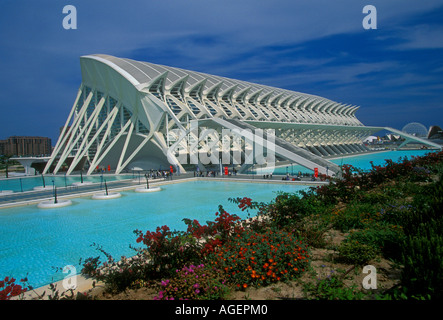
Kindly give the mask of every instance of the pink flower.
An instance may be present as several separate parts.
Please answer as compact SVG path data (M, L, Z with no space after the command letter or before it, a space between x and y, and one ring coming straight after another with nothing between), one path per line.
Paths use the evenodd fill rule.
M163 286L167 286L169 282L169 280L165 280L167 281L161 281L161 285Z
M156 300L159 300L163 298L163 291L160 291L157 297L153 298Z

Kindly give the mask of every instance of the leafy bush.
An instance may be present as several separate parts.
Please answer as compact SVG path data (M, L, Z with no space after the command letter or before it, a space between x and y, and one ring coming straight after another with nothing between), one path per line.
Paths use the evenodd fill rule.
M325 237L326 232L332 228L329 221L319 214L317 214L306 217L302 220L286 227L281 229L290 232L300 239L303 239L304 243L312 247L319 248L324 248L327 244Z
M361 292L357 290L357 286L347 287L345 286L342 278L343 277L333 271L330 275L323 279L317 279L315 283L305 283L304 288L305 292L309 299L324 300L361 300L365 295Z
M348 240L343 241L338 248L339 255L342 260L348 263L362 265L377 257L377 250L373 246L361 243L355 240L350 240L346 239Z
M97 258L86 259L82 270L82 274L103 282L106 284L108 290L114 292L120 292L131 286L131 284L139 279L145 279L147 274L151 267L149 256L145 253L141 253L141 252L129 258L123 256L119 261L115 261L112 257L108 255L108 260L101 265L99 263Z
M399 226L382 223L373 223L364 229L352 231L347 238L349 241L353 241L370 246L377 252L382 253L385 257L399 259L401 255L399 255L401 246L404 240L404 236L403 229Z
M187 230L187 234L199 239L203 237L211 237L217 235L224 240L234 233L240 232L244 229L238 222L241 220L239 216L230 214L224 210L223 206L219 205L219 212L215 213L216 217L215 222L207 221L207 225L201 225L197 220L183 219L183 220L188 226Z
M364 185L363 180L367 177L359 169L354 167L351 165L342 165L342 177L332 179L330 184L316 187L315 192L319 199L326 205L334 205L340 202L347 203L354 199L361 191L361 185Z
M83 267L80 273L89 277L95 277L97 274L97 270L101 262L100 261L100 256L96 256L98 257L93 257L87 258L83 264Z
M332 212L330 219L333 227L343 232L346 232L352 229L358 229L363 228L369 223L380 218L378 215L378 213L374 207L368 204L351 203L345 208L340 210L336 210Z
M380 210L380 215L383 221L387 223L395 224L396 225L403 226L407 223L405 221L407 220L411 213L415 211L415 207L409 204L407 205L399 204L401 205L393 204L388 204Z
M225 281L222 279L221 274L217 269L206 267L203 263L197 266L193 265L183 267L181 270L176 270L176 274L171 280L165 280L161 282L161 289L158 294L153 300L208 300L223 299L226 295L228 291L228 287L225 285Z
M208 256L208 260L215 266L225 272L227 280L231 283L236 285L240 289L244 289L251 285L258 286L263 286L274 282L293 279L300 275L308 267L309 261L309 253L306 245L292 234L284 231L270 230L264 233L258 233L251 230L247 230L236 235L219 247L215 252Z
M431 167L442 162L443 158L443 152L438 153L434 152L421 157L412 157L411 159L403 158L399 162L395 162L389 159L385 160L385 164L377 166L372 163L369 172L365 172L350 165L342 165L342 177L332 179L329 185L320 186L315 189L316 194L323 200L325 204L336 204L340 202L347 203L355 199L364 192L389 181L395 180L396 181L401 180L417 182L421 182L430 181L432 171Z
M392 189L394 188L387 188L387 190L382 190L378 189L372 190L369 192L361 193L358 198L359 203L372 205L377 204L385 204L390 202L392 198ZM398 195L393 195L396 196Z
M320 212L324 209L324 205L320 200L310 196L302 197L303 193L295 193L279 192L274 201L269 204L267 214L272 222L273 225L277 227L281 227L296 223L305 217Z
M440 230L436 230L428 226L421 225L417 235L410 236L405 240L403 250L403 259L404 267L402 271L401 279L402 285L408 289L408 294L417 296L424 295L429 295L436 299L441 299L443 295L443 237Z
M187 236L184 232L178 231L171 231L168 226L157 227L156 232L147 231L144 235L140 230L135 230L134 233L138 235L137 242L138 243L142 242L145 246L151 260L152 272L155 273L160 277L172 272L181 266L185 263L197 263L200 259L200 246L195 240L195 238Z
M158 227L155 232L147 232L144 234L137 230L133 231L138 235L137 242L143 242L148 248L133 248L137 253L131 257L122 256L118 262L100 246L93 243L97 250L101 252L107 257L107 261L101 263L98 257L92 257L85 260L81 272L82 274L105 283L108 290L114 292L119 292L124 290L133 284L145 280L159 278L172 274L175 269L179 264L183 265L183 261L199 260L200 254L200 246L191 241L181 232L171 232L167 226L162 227Z
M401 279L409 297L414 296L430 296L437 299L443 297L443 236L440 234L443 227L443 199L441 195L443 194L443 184L442 175L437 182L423 188L423 192L415 197L414 202L415 209L408 212L403 219L403 224L406 237L402 247L403 267Z

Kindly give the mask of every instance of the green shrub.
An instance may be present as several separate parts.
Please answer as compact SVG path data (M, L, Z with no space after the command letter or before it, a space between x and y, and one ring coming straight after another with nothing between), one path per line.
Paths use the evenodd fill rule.
M96 276L97 268L99 267L100 263L100 256L96 256L98 257L93 257L87 258L83 264L83 267L80 273L89 277L94 277Z
M341 276L334 272L332 274L323 279L317 279L315 283L304 283L304 289L305 293L309 299L324 300L361 300L365 295L361 292L357 290L357 286L346 287Z
M338 248L339 255L341 259L345 262L358 265L362 265L377 257L377 250L373 246L361 243L355 240L344 240Z
M275 226L280 227L286 226L298 222L305 217L311 215L316 214L323 211L325 206L320 200L312 196L303 196L303 193L293 193L279 192L274 201L269 204L267 213Z
M207 258L213 265L225 272L226 278L231 284L236 285L238 289L244 289L251 285L256 286L264 286L275 282L294 279L307 269L309 262L309 254L307 245L297 238L294 234L280 230L269 230L264 233L258 233L252 230L246 229L245 231L236 235L219 247L211 254Z
M375 221L380 219L380 215L378 213L377 208L369 204L351 203L345 209L332 211L330 216L331 222L334 228L339 230L343 232L346 232L352 229L360 229L365 227L368 222Z
M410 204L405 205L403 204L396 204L398 203L393 204L391 203L383 207L380 211L381 219L383 222L404 227L408 218L412 212L414 214L415 207Z
M300 221L292 225L285 228L284 229L289 231L294 234L298 236L298 238L303 239L306 244L313 247L320 248L325 247L327 243L325 237L325 233L332 228L331 227L329 221L323 218L323 216L319 214L315 214L307 217Z
M146 246L145 251L149 252L151 272L153 277L158 277L160 278L170 274L185 263L196 263L200 260L201 252L201 245L198 244L195 238L184 232L174 230L172 232L167 225L161 227L157 227L155 232L147 231L144 233L138 229L133 232L138 236L137 243L142 243Z
M410 295L430 295L434 298L443 298L443 237L440 230L436 230L428 225L423 225L419 227L418 235L410 236L405 240L402 253L404 266L401 277L402 285L406 287Z
M131 284L140 279L144 279L147 272L150 268L150 264L148 256L144 254L139 254L129 258L123 257L118 261L111 259L96 268L92 275L94 279L104 282L107 289L111 292L120 292L131 286ZM86 267L81 272L85 272Z
M400 249L404 239L403 229L399 226L376 222L369 225L364 229L352 231L347 238L349 241L353 241L373 247L376 251L382 253L386 258L400 259Z
M176 270L176 275L171 279L161 281L160 290L158 294L154 299L155 300L216 300L225 298L229 290L225 283L225 281L222 277L222 272L214 268L210 268L202 264L197 266L193 265L183 267L181 270Z
M366 175L359 170L351 165L346 165L346 164L342 166L342 171L341 178L337 178L331 179L331 183L327 185L320 186L315 188L315 192L318 199L322 201L326 205L334 205L340 202L347 203L351 201L357 197L357 195L361 193L362 186L365 185Z
M372 206L375 205L379 204L380 205L388 203L391 199L392 196L398 196L398 192L396 193L392 191L391 187L390 189L384 190L379 190L363 193L360 194L359 198L359 202L363 204L368 204ZM391 190L390 192L386 190L390 190Z
M402 217L402 221L406 237L401 249L404 267L402 271L401 281L406 293L409 297L422 297L443 298L443 236L440 234L443 227L443 181L441 175L438 181L423 188L423 191L414 198L414 210L410 210Z

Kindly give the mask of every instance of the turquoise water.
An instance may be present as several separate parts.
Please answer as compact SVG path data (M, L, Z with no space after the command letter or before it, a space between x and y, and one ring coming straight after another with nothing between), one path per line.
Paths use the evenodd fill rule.
M248 213L240 211L237 206L229 202L228 198L248 196L256 201L269 201L275 198L277 191L295 192L306 187L293 185L228 182L194 181L162 186L163 191L151 193L122 192L122 198L107 200L93 200L89 197L72 199L74 205L56 209L38 209L36 205L0 209L0 279L10 275L18 279L25 277L27 273L30 284L36 287L63 279L65 275L56 269L73 264L80 272L79 260L99 255L99 252L90 245L94 243L102 246L104 250L118 260L122 255L129 256L135 253L129 248L129 244L136 246L134 230L153 231L158 226L167 225L172 229L185 230L186 225L182 222L183 218L197 219L202 223L215 220L218 204L222 204L227 212L246 218Z
M39 176L25 177L20 178L16 177L11 177L7 179L0 179L0 190L11 190L15 192L22 192L30 191L34 189L34 187L47 186L52 186L54 181L56 187L59 188L69 186L77 182L81 182L82 177L80 175L76 176L59 176L47 175L43 177L40 174ZM103 179L107 181L112 181L128 179L133 179L133 175L103 175ZM101 175L95 175L89 176L83 175L83 182L101 183L102 179Z
M410 159L414 156L422 156L430 152L435 152L431 150L406 150L404 151L390 151L367 154L353 157L345 158L346 157L330 160L338 165L345 164L349 164L355 167L359 168L363 170L370 170L371 166L370 161L373 161L373 165L384 165L386 158L397 162L406 157Z
M356 156L331 159L330 161L339 165L348 164L366 171L371 169L370 161L373 161L374 165L385 165L385 159L389 159L397 162L401 158L407 157L409 160L413 156L421 156L427 154L425 153L434 152L433 150L406 150L404 151L383 151L369 154L365 154ZM296 175L300 171L303 173L312 173L312 171L305 168L299 165L287 166L274 168L272 172L272 169L261 169L257 170L258 174L272 173L276 175L283 175L287 173Z

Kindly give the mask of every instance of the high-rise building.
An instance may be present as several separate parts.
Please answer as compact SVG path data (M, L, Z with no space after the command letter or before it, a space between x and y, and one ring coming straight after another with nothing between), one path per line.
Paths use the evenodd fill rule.
M4 140L0 140L0 154L11 156L46 156L51 154L52 150L51 139L46 137L32 136L12 136Z

